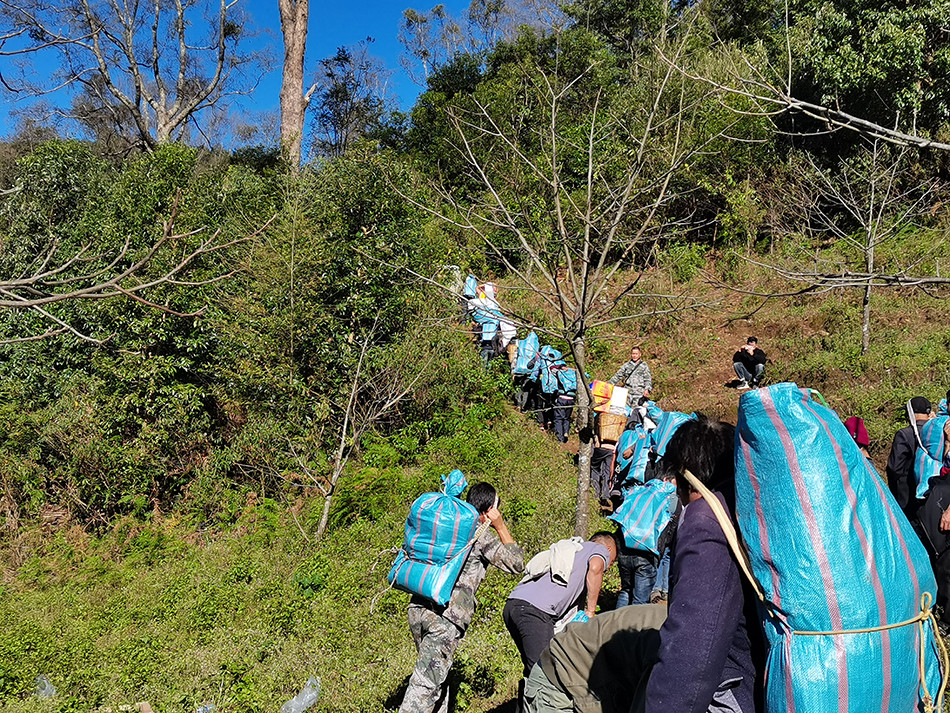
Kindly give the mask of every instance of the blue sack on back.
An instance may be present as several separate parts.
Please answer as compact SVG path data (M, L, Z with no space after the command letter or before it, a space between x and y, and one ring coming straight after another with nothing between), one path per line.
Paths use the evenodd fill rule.
M914 474L917 485L916 490L916 498L921 499L925 498L930 488L929 482L931 478L939 476L943 463L944 441L944 428L948 420L948 416L939 416L925 422L919 429L920 446L916 450L914 460Z
M691 420L697 420L696 413L688 414L677 412L663 412L659 417L656 428L652 433L653 445L657 455L661 457L665 455L667 445L678 428L683 424Z
M557 377L554 367L565 365L561 352L557 350L549 345L546 345L541 348L539 355L539 371L541 382L542 392L549 394L557 393L558 385Z
M462 293L465 298L472 299L476 297L477 295L478 282L474 275L469 274L464 282L463 293Z
M444 492L423 494L412 503L406 524L404 542L388 575L389 582L396 588L422 596L440 605L447 605L475 536L478 525L478 513L475 508L458 498L467 486L465 476L457 469L443 477Z
M753 570L769 604L760 608L769 649L766 666L766 712L864 713L878 711L905 713L924 710L924 698L937 696L941 678L932 620L918 622L916 618L932 603L937 589L926 551L880 477L860 451L835 412L813 400L809 391L787 382L741 395L736 440L736 514Z
M646 432L642 425L638 424L633 429L629 428L622 433L616 447L616 480L622 488L643 483L649 459L649 453L652 442L650 433ZM629 447L633 451L629 459L623 455Z
M649 551L659 556L658 543L660 537L672 518L676 508L676 487L674 483L660 479L652 479L642 486L631 489L618 509L608 518L620 523L625 543L630 548Z
M529 375L535 371L539 350L539 341L535 331L530 331L525 339L517 340L517 354L515 362L512 368L512 375Z

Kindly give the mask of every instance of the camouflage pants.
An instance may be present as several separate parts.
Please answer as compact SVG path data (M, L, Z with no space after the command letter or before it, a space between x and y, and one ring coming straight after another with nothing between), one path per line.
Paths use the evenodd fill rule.
M449 698L446 680L453 661L455 651L462 637L463 633L456 625L426 607L410 604L408 612L409 625L418 651L418 658L398 713L447 713Z

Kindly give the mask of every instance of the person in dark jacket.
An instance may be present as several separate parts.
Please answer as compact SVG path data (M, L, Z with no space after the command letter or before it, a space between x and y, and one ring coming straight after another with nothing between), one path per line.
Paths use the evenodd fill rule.
M907 404L909 425L899 430L895 434L886 467L886 474L888 485L898 505L912 523L915 521L921 501L916 498L916 479L914 473L914 460L919 443L918 432L925 422L931 418L931 402L924 397L918 396L911 399Z
M766 353L758 347L757 338L753 336L749 336L745 345L738 350L733 357L733 368L739 380L736 389L756 388L761 381L764 375L766 360Z
M684 507L673 543L668 616L660 631L660 649L646 689L646 713L705 713L709 711L752 713L763 710L761 673L764 669L764 646L758 625L752 586L744 579L723 532L708 503L680 475L687 469L706 485L732 514L734 510L734 426L723 422L715 423L702 416L681 426L670 441L665 455L667 468L677 474L677 488Z

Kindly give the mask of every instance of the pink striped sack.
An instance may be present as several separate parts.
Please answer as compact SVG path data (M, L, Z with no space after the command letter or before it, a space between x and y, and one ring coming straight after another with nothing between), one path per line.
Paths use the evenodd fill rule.
M866 460L834 411L812 399L812 392L787 382L741 395L735 452L737 518L755 576L761 584L767 601L760 609L769 649L766 673L766 708L769 713L881 713L944 710L939 695L941 679L933 620L928 616L937 589L927 554L877 472Z
M676 508L676 487L674 483L660 479L653 479L642 485L628 490L623 503L609 518L620 524L626 546L633 549L649 551L659 556L658 543L660 537L672 518Z
M440 605L448 603L475 536L478 525L478 513L474 507L458 498L468 484L460 470L455 470L447 476L443 476L444 492L423 494L413 502L406 524L404 542L388 575L389 582L396 588L425 597Z

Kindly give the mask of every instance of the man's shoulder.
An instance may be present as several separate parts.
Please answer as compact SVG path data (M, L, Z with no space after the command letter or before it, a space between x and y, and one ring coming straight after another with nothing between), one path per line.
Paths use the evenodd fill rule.
M704 539L712 539L727 542L721 524L707 501L702 498L690 503L681 516L681 520L679 525L680 535L687 537L695 536Z

